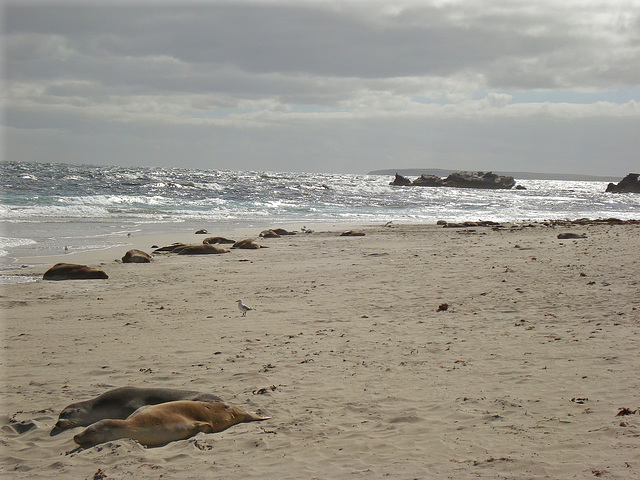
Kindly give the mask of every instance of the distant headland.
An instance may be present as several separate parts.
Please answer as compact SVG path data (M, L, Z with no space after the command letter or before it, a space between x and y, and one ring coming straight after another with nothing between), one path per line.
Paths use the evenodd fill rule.
M609 176L596 176L577 174L542 173L528 172L520 172L494 171L494 173L504 176L511 176L519 180L557 180L580 181L597 181L610 182L619 181L621 177ZM370 171L368 175L388 175L392 176L397 173L404 176L419 176L423 174L429 174L444 177L460 170L437 169L429 168L422 169L414 168L412 169L387 169Z

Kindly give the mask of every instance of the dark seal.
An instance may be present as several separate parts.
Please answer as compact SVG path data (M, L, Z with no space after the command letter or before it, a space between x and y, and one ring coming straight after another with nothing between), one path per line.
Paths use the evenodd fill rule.
M125 419L140 407L181 400L188 400L210 402L220 402L221 398L215 395L194 391L163 388L145 388L128 386L114 389L106 392L92 399L71 404L62 410L56 424L51 432L52 437L64 430L82 426L87 426L103 419Z

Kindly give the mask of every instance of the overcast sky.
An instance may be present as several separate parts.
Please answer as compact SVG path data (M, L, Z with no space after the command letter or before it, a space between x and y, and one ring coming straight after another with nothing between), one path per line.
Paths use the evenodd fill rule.
M623 176L640 170L640 0L451 0L193 1L117 2L113 0L58 1L4 0L3 24L4 138L6 160L145 166L168 166L239 170L366 173L381 168L437 168L525 171Z

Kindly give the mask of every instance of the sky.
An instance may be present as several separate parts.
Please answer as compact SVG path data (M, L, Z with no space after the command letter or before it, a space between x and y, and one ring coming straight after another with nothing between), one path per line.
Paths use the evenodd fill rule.
M619 176L640 171L640 0L397 0L127 1L2 0L2 160L238 170L347 173L364 173L377 169L427 168L562 173Z

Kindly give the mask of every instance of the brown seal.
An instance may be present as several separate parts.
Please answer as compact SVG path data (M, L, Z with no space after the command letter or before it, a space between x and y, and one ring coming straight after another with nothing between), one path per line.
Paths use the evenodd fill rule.
M558 240L559 239L576 239L587 238L586 234L566 233L561 233L557 235Z
M157 249L152 252L154 253L169 252L173 252L176 248L181 247L188 246L188 244L187 244L180 242L176 243L158 248Z
M92 268L85 265L62 263L58 263L45 272L43 276L43 280L62 280L85 279L108 279L108 275L104 271Z
M146 446L161 446L173 441L189 438L201 432L206 433L212 433L219 432L239 423L265 420L271 417L263 417L245 411L238 407L221 402L187 401L170 402L143 407L137 410L125 420L107 419L96 422L74 437L74 441L82 447L87 447L122 438L130 438Z
M241 240L234 243L234 245L230 248L248 249L252 249L267 248L262 246L258 243L258 242L251 238L248 238Z
M92 399L71 404L64 408L61 412L51 435L55 435L61 431L81 426L88 426L100 420L109 418L114 419L125 419L139 408L144 406L180 400L192 400L212 402L223 400L216 395L194 391L177 389L126 386L114 389L106 392Z
M265 230L261 232L260 232L259 236L263 238L279 238L282 236L273 230Z
M293 235L297 234L295 233L297 232L289 231L288 231L282 228L274 228L266 230L265 230L260 233L259 236L265 238L278 238L282 236Z
M230 250L213 245L205 244L200 245L194 245L188 246L181 248L177 251L178 255L193 255L214 254L229 253Z
M340 236L365 236L365 233L358 231L349 230L340 234Z
M151 257L145 252L137 249L133 249L126 252L122 259L122 263L151 263Z
M275 228L270 230L274 232L277 234L282 236L285 235L296 235L296 232L292 231L288 231L284 229L280 228Z
M203 240L202 244L234 244L235 242L236 241L232 240L222 237L208 237Z

